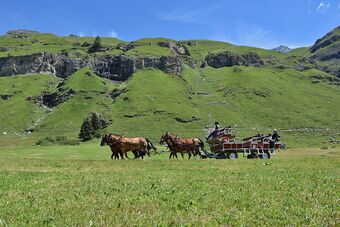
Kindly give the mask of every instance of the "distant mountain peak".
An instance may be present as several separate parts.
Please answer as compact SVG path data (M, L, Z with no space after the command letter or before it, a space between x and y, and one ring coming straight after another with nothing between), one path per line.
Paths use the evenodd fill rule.
M271 50L277 51L283 53L287 53L292 50L292 49L287 46L283 45L281 45L279 46L274 48Z

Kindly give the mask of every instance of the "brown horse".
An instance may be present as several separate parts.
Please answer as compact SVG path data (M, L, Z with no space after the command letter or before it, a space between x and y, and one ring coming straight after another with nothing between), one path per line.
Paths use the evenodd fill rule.
M119 159L119 154L123 160L124 159L123 154L128 158L127 153L127 152L132 151L134 154L135 158L142 157L143 160L145 154L147 154L150 158L150 150L151 148L155 150L156 151L157 150L151 142L151 141L146 138L138 137L132 138L126 137L120 136L122 135L111 134L107 134L102 137L102 140L100 145L103 146L106 144L110 146L112 152L111 159L113 159L113 156L118 159Z
M176 153L180 153L182 156L183 159L184 157L183 153L188 153L189 157L190 160L192 153L195 157L197 154L201 155L199 148L204 149L204 145L203 141L198 138L181 138L177 136L167 132L161 137L160 141L160 145L166 143L168 147L170 150L170 154L169 158L170 160L172 156L178 158Z

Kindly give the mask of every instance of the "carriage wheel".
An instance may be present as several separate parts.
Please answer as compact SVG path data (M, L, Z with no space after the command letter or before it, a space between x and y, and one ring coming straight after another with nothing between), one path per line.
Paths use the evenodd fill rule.
M252 153L248 155L247 158L248 159L257 159L258 157L258 155L253 153Z
M228 159L232 159L233 160L238 158L238 156L237 152L230 152L228 155Z
M271 157L269 152L265 152L259 156L261 157L259 158L264 159L270 159L270 157Z
M223 153L219 153L216 155L216 159L225 159L228 157Z

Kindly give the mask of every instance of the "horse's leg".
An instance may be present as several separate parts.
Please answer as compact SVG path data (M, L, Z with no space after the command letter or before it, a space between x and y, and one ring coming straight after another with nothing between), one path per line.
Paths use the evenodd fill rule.
M180 152L183 159L184 159L184 154L182 150L181 152ZM176 154L176 156L177 156L177 155Z
M113 160L114 153L112 151L111 159Z
M124 160L124 156L123 151L119 150L121 151L118 152L122 160L123 158ZM118 156L118 158L119 158L119 157Z
M177 160L178 158L177 153L174 153L174 154L176 158Z
M132 152L134 155L134 159L136 159L140 157L140 152L139 154L138 150L133 150Z
M194 156L198 155L201 156L200 148L198 147L196 150L196 155Z
M188 152L188 157L189 155L188 159L192 158L191 157L191 153L189 152Z

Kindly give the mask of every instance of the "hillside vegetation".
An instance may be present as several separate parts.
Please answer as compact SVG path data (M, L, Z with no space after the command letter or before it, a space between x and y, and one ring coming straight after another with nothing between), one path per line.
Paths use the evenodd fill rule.
M339 39L339 27L327 35L323 45L319 40L314 47L293 50L286 54L275 51L250 47L236 46L229 43L201 40L176 41L162 38L152 39L142 39L129 43L109 38L102 38L102 49L94 53L89 53L89 46L93 43L94 37L61 37L51 34L34 33L21 36L9 34L0 37L0 114L1 144L34 143L39 137L65 135L71 138L77 138L82 120L91 112L97 112L109 119L111 123L104 131L124 134L128 136L143 136L157 141L162 133L168 131L184 136L197 136L204 138L207 132L205 128L217 120L223 125L235 126L237 134L241 137L259 133L270 133L273 128L281 129L284 141L291 146L309 146L320 145L332 138L339 141L340 111L339 67L336 63L339 59ZM54 55L35 58L30 62L30 54L46 52ZM323 57L326 53L331 53L327 60ZM23 75L15 75L19 72L28 72ZM27 66L20 66L20 62L24 62ZM11 75L1 75L6 71Z

